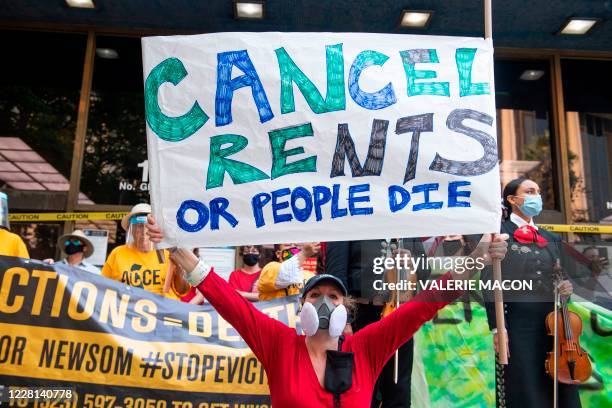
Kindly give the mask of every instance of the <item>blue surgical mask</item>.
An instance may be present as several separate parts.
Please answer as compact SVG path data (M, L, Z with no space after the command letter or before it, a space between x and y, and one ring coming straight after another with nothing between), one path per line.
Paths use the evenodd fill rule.
M525 195L524 198L524 203L519 206L520 211L524 214L529 217L533 217L537 216L541 213L543 205L541 195Z

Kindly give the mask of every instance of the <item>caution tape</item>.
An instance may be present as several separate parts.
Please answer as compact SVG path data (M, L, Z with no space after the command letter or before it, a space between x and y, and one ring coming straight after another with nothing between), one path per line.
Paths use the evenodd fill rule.
M65 212L61 213L13 213L9 214L9 222L52 222L89 220L93 221L108 220L121 220L128 212Z
M538 224L538 226L546 230L556 232L569 232L580 233L603 234L612 234L612 225L604 225L582 224L567 225L555 224Z
M8 215L11 222L52 222L88 220L94 221L105 220L121 220L128 212L67 212L63 213L12 213ZM546 230L556 232L569 232L580 233L603 234L612 234L612 225L582 224L575 224L571 225L565 224L538 224L538 226Z

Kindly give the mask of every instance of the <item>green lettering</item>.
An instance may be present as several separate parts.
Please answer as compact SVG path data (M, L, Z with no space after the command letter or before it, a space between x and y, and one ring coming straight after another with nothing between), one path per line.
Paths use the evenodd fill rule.
M313 131L310 123L300 125L279 129L269 132L269 136L272 150L273 159L271 173L271 178L275 179L284 175L305 172L316 172L316 163L317 157L313 156L290 163L287 163L287 157L296 155L305 153L303 147L299 147L287 150L285 150L286 141L296 138L313 136Z
M473 61L476 53L476 48L460 48L456 50L456 62L459 78L460 97L475 95L490 94L489 83L473 83L471 78Z
M317 114L341 110L345 110L344 65L342 44L326 46L327 82L327 90L326 99L324 99L316 87L294 62L283 47L275 50L277 57L280 70L281 84L281 113L285 114L295 111L295 106L293 84L294 82L298 87L312 111Z
M416 63L440 63L435 49L412 49L404 51L400 51L401 56L407 80L407 96L427 95L446 96L450 96L449 86L449 82L415 82L418 80L437 78L436 72L432 70L415 70Z
M158 102L158 92L163 83L169 82L176 86L181 80L187 76L187 72L182 62L176 58L168 58L156 66L148 75L145 84L145 104L146 120L150 127L157 136L163 140L171 142L175 142L183 140L191 136L207 122L208 117L204 112L196 101L188 112L182 116L174 117L167 116L162 112Z
M233 134L226 134L211 137L210 144L210 157L208 169L206 189L209 189L223 186L224 175L227 171L234 184L241 184L270 178L266 174L255 167L239 161L226 158L245 148L248 144L248 139L244 136ZM222 146L228 143L232 145L223 149Z

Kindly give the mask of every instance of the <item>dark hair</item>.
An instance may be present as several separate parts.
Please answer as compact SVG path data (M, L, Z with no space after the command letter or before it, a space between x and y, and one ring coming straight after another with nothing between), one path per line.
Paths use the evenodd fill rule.
M263 251L263 246L261 245L244 245L239 247L239 255L243 255L244 253L244 249L247 248L252 247L256 249L259 253L261 255Z
M528 178L521 177L513 180L506 184L503 190L503 197L504 215L504 219L508 219L512 211L512 204L508 201L508 197L516 195L517 190L523 182L529 180Z

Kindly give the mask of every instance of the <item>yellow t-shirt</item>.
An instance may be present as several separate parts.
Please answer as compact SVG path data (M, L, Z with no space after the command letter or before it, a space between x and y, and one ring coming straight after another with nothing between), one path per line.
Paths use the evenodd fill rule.
M106 261L101 272L103 276L126 284L135 287L139 287L156 294L175 299L179 298L172 284L169 292L164 294L163 290L169 265L169 252L164 249L165 263L160 264L157 257L156 251L141 252L124 245L117 247L111 252Z
M24 258L30 258L26 247L23 241L18 235L4 229L0 227L0 255L17 257Z

